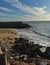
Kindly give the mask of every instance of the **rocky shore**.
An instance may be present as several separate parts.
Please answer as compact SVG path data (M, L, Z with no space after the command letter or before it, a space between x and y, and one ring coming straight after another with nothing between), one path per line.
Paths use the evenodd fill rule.
M50 52L50 48L47 47L48 48L40 46L38 44L34 44L34 42L29 42L30 41L24 38L19 38L18 41L15 41L15 45L11 48L11 51L10 50L11 54L10 54L10 60L12 60L12 59L16 61L19 61L20 62L20 61L24 63L28 63L28 65L31 64L35 62L35 65L36 65L36 63L40 62L39 62L44 60L44 61L47 61L47 64L49 64L49 60L50 60L50 53L49 52ZM27 65L27 64L26 65Z
M0 44L0 54L2 52L3 55L4 53L7 57L7 60L10 65L23 65L21 64L26 65L38 65L36 64L41 65L39 64L43 63L43 65L48 65L46 64L50 65L50 47L40 46L42 45L36 44L35 45L35 41L31 42L28 38L24 37L23 38L20 34L19 36L19 33L16 32L19 32L15 29L14 29L10 28L12 29L6 28L3 29L2 27L0 30L0 39L1 37ZM12 43L12 41L13 41L13 42Z

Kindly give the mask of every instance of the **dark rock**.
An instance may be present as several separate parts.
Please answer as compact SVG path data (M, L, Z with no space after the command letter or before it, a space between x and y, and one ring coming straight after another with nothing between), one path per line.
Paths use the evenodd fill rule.
M6 59L5 54L0 54L0 65L6 65Z
M0 22L0 28L21 28L19 29L24 28L30 28L31 26L22 22Z
M29 42L27 39L21 38L16 42L16 45L15 45L11 48L15 51L12 53L16 53L25 54L29 56L29 57L33 57L36 56L38 48L39 48L39 45L35 44L33 43L35 42Z
M38 48L38 55L42 57L43 58L49 59L50 61L50 47L47 47L45 52L41 52Z

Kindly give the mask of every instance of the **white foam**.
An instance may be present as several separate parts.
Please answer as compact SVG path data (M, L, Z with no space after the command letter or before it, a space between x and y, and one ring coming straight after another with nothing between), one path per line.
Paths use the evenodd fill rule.
M21 35L21 36L29 39L29 40L34 42L34 44L37 44L48 47L49 46L50 48L50 41L48 41L46 37L42 36L39 35L34 33L30 30L26 29L19 29L17 30L19 35Z

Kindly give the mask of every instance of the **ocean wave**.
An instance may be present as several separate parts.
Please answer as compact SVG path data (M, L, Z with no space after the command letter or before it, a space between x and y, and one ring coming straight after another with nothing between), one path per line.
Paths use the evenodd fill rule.
M34 44L39 44L39 45L48 47L49 46L50 48L50 40L49 42L50 38L49 37L40 33L35 31L36 30L28 29L18 29L18 34L22 36L23 38L27 38L30 42L34 42ZM48 38L49 38L49 39L48 40Z
M34 32L36 34L41 35L39 36L43 36L49 38L50 38L50 36L49 36L46 34L41 33L36 31L33 29L31 29L33 33Z

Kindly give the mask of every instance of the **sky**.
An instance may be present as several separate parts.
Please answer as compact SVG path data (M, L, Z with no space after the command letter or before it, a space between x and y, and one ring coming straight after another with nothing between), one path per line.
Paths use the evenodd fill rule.
M50 21L50 0L0 0L0 21Z

